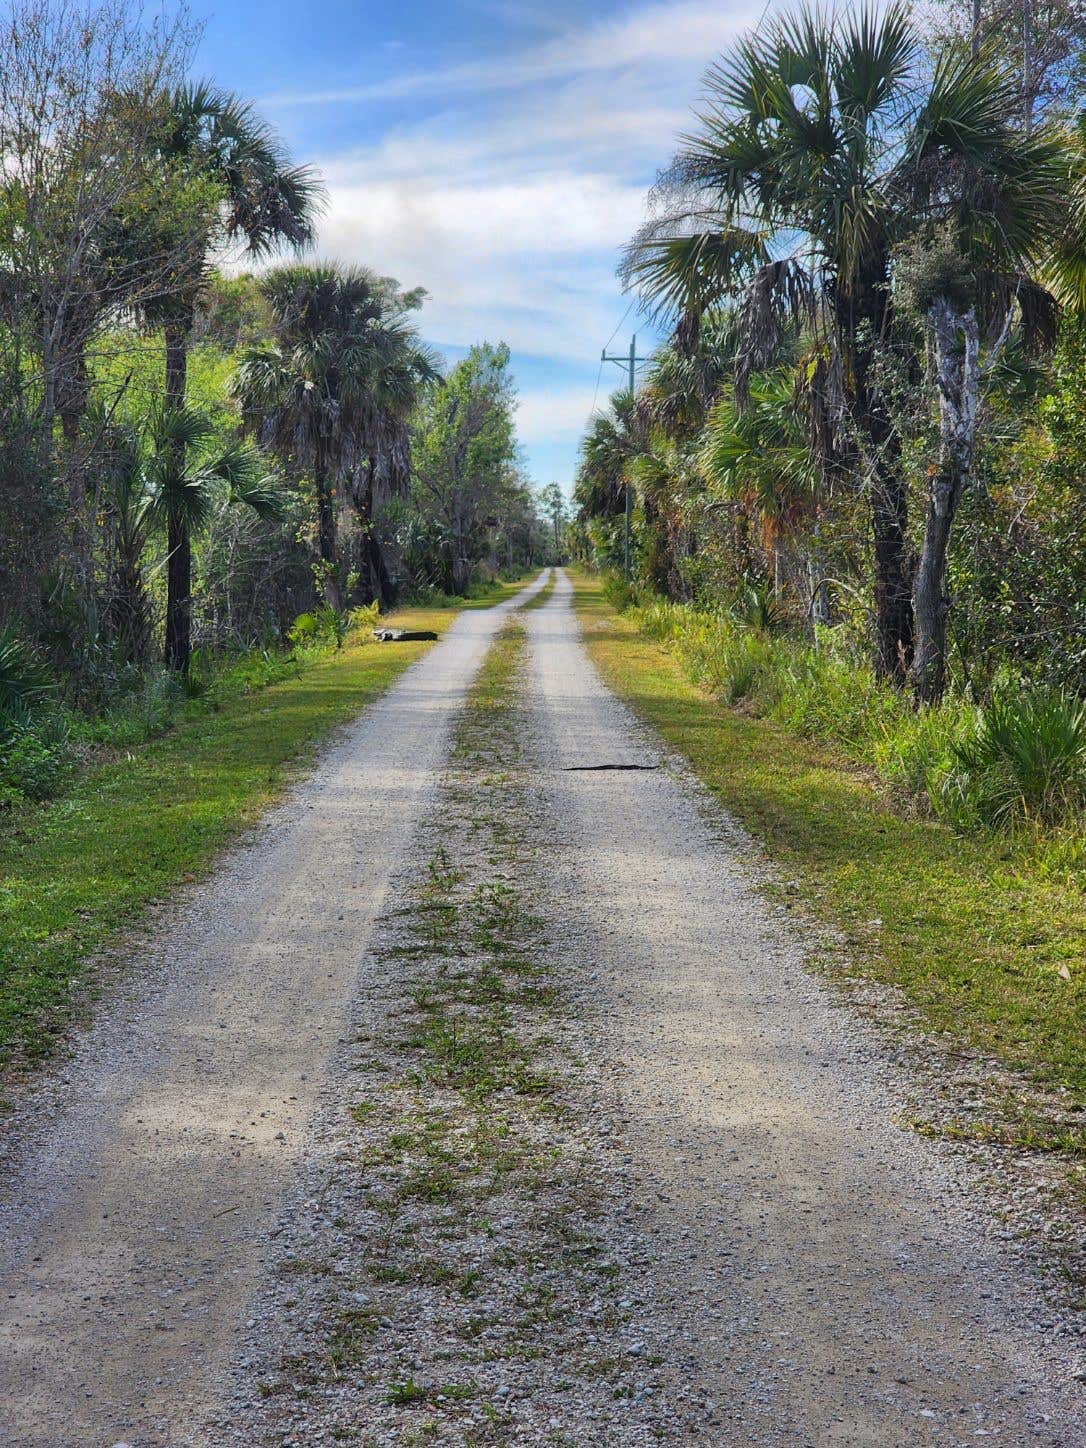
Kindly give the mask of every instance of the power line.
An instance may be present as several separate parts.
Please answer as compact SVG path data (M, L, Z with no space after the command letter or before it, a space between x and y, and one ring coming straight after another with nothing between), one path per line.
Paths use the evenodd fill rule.
M586 429L592 417L595 413L604 362L602 355L595 383L592 402L586 422ZM623 315L605 344L603 350L605 352L627 319L634 304L634 299L631 299Z
M622 317L605 344L603 349L605 352L625 322L634 304L634 299L631 299Z

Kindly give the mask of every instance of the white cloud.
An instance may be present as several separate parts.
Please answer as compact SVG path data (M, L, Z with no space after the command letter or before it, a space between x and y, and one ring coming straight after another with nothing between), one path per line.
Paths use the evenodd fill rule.
M330 205L320 238L324 254L367 265L431 292L421 319L426 334L439 345L462 347L483 339L508 341L514 355L551 359L555 386L526 391L519 410L522 435L529 448L566 439L570 463L592 401L582 382L626 305L614 275L620 249L642 219L645 189L673 149L677 133L687 124L704 68L736 34L759 17L761 5L741 4L729 13L715 0L658 0L553 35L546 27L537 43L501 59L401 75L350 89L273 98L281 106L326 106L338 115L361 105L359 131L373 136L373 102L411 96L417 103L418 117L317 161L329 185ZM483 0L521 10L533 0ZM581 381L571 382L573 364Z
M592 411L595 392L593 388L580 385L573 385L568 387L525 390L519 399L517 418L519 436L526 445L559 441L576 443L582 435Z
M762 7L746 2L727 14L717 0L662 0L615 17L603 18L499 64L482 60L436 70L412 72L365 84L314 91L274 93L264 98L264 104L282 106L318 105L388 101L422 95L511 91L527 85L574 75L607 72L654 62L659 68L676 61L706 62L739 31L756 22Z

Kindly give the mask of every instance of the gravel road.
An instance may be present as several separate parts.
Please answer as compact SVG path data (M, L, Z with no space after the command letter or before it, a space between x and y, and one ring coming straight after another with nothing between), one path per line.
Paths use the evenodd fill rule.
M959 1159L893 1123L906 1093L879 1040L804 967L804 931L758 891L758 857L707 794L602 685L582 646L562 573L552 596L521 618L530 644L517 725L524 746L450 744L462 701L507 608L470 613L330 750L308 783L159 930L152 950L23 1127L0 1197L0 1443L20 1448L209 1448L210 1444L439 1443L806 1445L1040 1444L1070 1448L1086 1443L1080 1370L1021 1255L972 1192ZM477 1173L452 1153L466 1131L450 1091L427 1094L425 1069L398 1038L427 1042L435 991L460 990L472 949L495 948L483 903L506 898L484 872L501 868L540 919L553 1021L503 1020L501 1040L550 1038L559 1111L524 1121L525 1157L499 1158L512 1180L470 1209ZM410 863L445 855L471 948L433 923L419 948L411 921L438 919ZM569 1251L604 1253L606 1290L565 1269L547 1231ZM493 1110L495 1142L517 1142L513 1089ZM531 929L506 958L532 983ZM449 1179L439 1195L418 1195L437 1161ZM479 803L470 770L483 770L497 805ZM370 1217L386 1221L376 1273ZM499 1008L455 996L466 1015ZM475 989L498 990L488 964Z
M463 614L442 640L355 723L289 803L273 813L248 847L234 852L157 936L150 957L65 1068L63 1089L42 1095L5 1168L0 1213L0 1442L20 1448L102 1448L119 1441L179 1445L195 1442L188 1427L206 1400L258 1277L279 1198L290 1178L324 1068L337 1045L360 961L393 871L415 822L425 813L446 754L449 725L510 603Z
M1035 1284L991 1221L970 1211L968 1190L945 1152L892 1123L901 1097L874 1041L803 967L802 939L754 888L750 851L701 787L668 759L601 682L582 648L563 575L546 605L526 615L534 668L529 688L544 744L548 812L556 830L551 896L566 904L559 949L582 958L596 979L601 1054L609 1055L626 1125L621 1149L643 1214L638 1231L660 1283L659 1311L675 1322L675 1347L717 1412L707 1440L721 1444L945 1444L981 1441L1082 1445L1086 1440L1083 1388L1070 1374L1081 1362L1049 1344L1041 1328L1052 1326ZM634 772L592 770L597 765L661 766Z

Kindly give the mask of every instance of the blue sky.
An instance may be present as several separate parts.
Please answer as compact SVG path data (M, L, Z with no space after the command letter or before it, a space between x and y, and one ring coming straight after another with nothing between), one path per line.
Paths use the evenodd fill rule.
M207 20L196 70L255 100L299 159L313 162L325 176L331 198L318 246L323 255L366 265L431 292L421 319L427 337L453 359L475 340L508 341L520 395L519 431L533 481L569 486L599 372L599 353L628 307L614 272L619 250L642 218L645 192L688 120L707 64L762 13L763 3L662 0L596 4L527 0L384 0L219 0ZM633 326L648 343L648 330L632 311L610 350L626 347ZM607 367L599 399L621 381L617 368Z

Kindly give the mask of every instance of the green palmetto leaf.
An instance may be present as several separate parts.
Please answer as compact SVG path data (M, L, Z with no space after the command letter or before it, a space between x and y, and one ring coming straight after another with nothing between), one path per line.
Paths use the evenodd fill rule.
M903 84L908 80L917 56L918 47L910 6L895 4L882 9L867 4L848 12L841 19L834 45L833 82L838 107L847 117L862 124L893 103Z
M262 457L252 447L242 443L236 443L204 463L203 468L209 483L221 483L226 488L229 501L250 507L263 519L274 519L282 516L284 503L283 494L273 474L268 471Z
M0 715L20 715L39 703L54 691L55 685L45 664L29 645L17 636L9 625L0 630Z
M1061 304L1080 314L1086 313L1086 112L1083 112L1064 137L1068 167L1067 202L1062 226L1058 229L1042 268L1042 279Z
M723 398L710 413L698 465L710 489L730 500L739 501L755 510L772 531L786 529L808 513L817 492L818 478L795 397L795 377L790 370L782 369L759 377L752 383L747 407L740 409L733 398Z
M685 235L637 240L631 245L626 271L631 281L652 297L657 311L698 321L706 311L718 305L761 265L770 260L765 234L745 228L726 226L718 230Z

